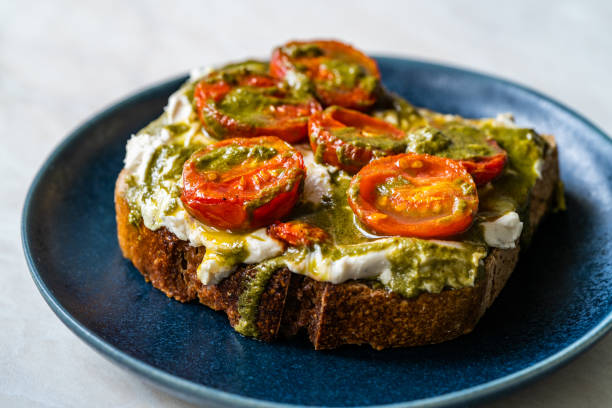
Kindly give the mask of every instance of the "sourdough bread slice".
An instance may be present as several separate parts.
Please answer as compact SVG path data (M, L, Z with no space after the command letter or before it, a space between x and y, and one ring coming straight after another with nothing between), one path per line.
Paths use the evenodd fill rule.
M472 287L444 290L439 294L424 293L409 299L360 281L349 281L339 284L318 281L280 269L273 273L259 302L255 324L261 340L271 341L280 336L290 337L305 331L316 349L331 349L346 344L368 344L377 349L439 343L471 331L484 313L501 291L518 261L519 244L514 249L492 249L485 259L484 274ZM174 299L184 302L196 300L215 310L225 311L233 328L240 320L238 304L245 280L251 279L254 271L247 266L242 266L218 284L205 286L198 280L196 271L204 256L205 248L192 246L164 228L152 232L143 225L135 226L129 222L130 209L124 197L127 188L125 171L117 179L115 194L116 214L119 244L123 253L152 285ZM541 176L532 190L530 197L527 225L524 234L531 234L549 209L559 177L556 145L553 136L544 136L548 144L541 169Z

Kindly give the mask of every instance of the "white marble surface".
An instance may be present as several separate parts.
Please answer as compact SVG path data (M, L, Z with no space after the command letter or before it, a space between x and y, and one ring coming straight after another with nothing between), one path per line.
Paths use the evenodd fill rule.
M323 1L295 2L199 2L47 1L33 2L0 0L0 166L1 182L0 219L0 407L112 406L131 407L188 406L110 363L79 340L54 315L38 293L28 273L20 243L20 214L25 192L36 170L54 147L72 129L95 112L135 90L198 65L267 54L273 46L290 38L335 37L352 42L367 51L423 58L470 67L524 83L562 101L581 112L610 133L612 129L612 23L611 2L518 1L470 3L466 2L390 2L378 0L360 3ZM532 406L537 407L612 406L612 336L608 336L589 351L551 376L487 404L492 407Z

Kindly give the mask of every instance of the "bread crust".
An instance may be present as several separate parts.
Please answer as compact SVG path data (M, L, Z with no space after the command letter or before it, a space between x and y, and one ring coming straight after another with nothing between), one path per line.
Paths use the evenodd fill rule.
M505 285L518 260L519 246L512 249L492 249L485 259L484 276L472 287L445 290L437 294L424 293L409 299L383 289L374 288L360 281L349 281L339 284L318 281L280 269L273 274L261 298L255 323L261 340L272 341L280 336L289 337L305 332L316 350L331 349L346 344L369 344L376 349L421 345L443 342L471 331ZM205 248L192 246L163 227L153 232L142 225L135 226L129 222L129 207L122 194L126 191L125 175L123 171L118 177L115 190L115 202L119 244L124 256L131 261L147 281L170 297L182 302L197 300L212 309L226 312L231 325L235 326L239 320L238 301L244 282L254 271L246 266L241 267L217 285L203 285L197 277L196 271L204 256ZM533 188L530 199L528 231L533 231L549 208L558 179L558 165L556 145L553 136L544 136L549 145L545 154L541 177Z

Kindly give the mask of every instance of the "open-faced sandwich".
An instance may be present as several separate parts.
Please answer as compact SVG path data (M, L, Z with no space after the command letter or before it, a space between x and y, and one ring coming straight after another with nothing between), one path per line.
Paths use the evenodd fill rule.
M196 300L216 310L224 310L236 332L268 341L305 332L317 350L366 343L377 349L442 342L471 331L506 283L517 262L520 246L525 246L550 204L559 178L555 139L515 125L508 114L491 119L470 119L414 108L409 102L383 88L376 62L356 49L336 41L291 42L275 49L269 62L249 61L193 73L190 79L170 97L163 115L128 140L124 169L117 180L115 196L119 242L124 255L154 286L180 302Z

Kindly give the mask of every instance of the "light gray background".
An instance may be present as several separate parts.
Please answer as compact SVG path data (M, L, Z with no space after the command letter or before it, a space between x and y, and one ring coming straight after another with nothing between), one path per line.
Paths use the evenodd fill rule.
M187 2L103 1L91 4L84 1L0 1L0 192L0 406L113 406L128 407L187 406L107 361L77 338L55 317L35 288L23 258L20 240L20 213L27 188L39 166L65 135L90 115L138 89L197 66L254 56L267 56L272 47L292 38L334 37L348 41L369 52L414 57L454 64L502 76L542 91L585 114L609 134L612 130L612 11L611 2L527 1L481 2L390 2L377 0L360 3L323 1L280 2ZM537 407L612 406L612 336L608 336L581 357L548 377L488 404L492 407L532 406Z

